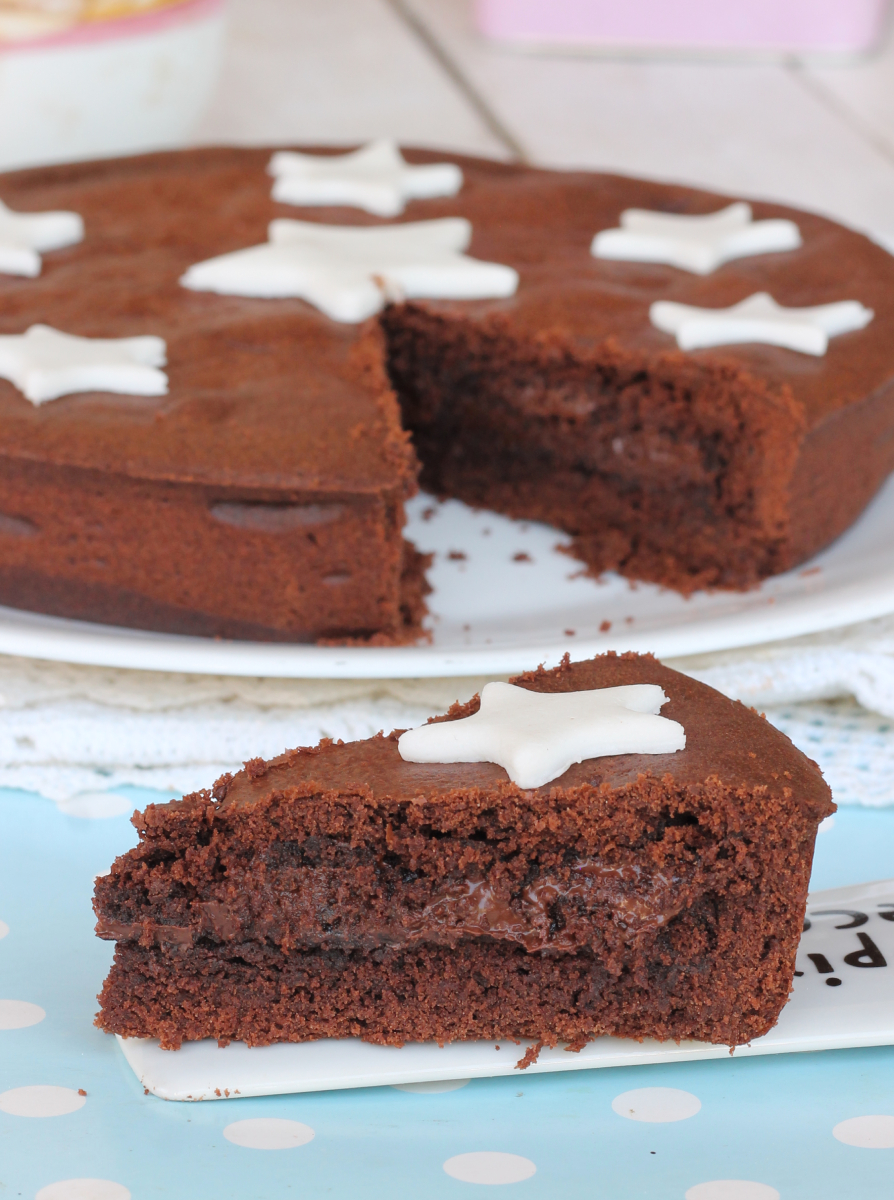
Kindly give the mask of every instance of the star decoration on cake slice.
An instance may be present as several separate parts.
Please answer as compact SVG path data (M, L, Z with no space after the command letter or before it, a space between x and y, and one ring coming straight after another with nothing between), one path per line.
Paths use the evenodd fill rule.
M276 178L271 192L273 200L298 205L345 205L359 208L381 217L392 217L402 213L408 200L455 195L463 185L462 170L452 162L413 166L405 162L396 143L390 139L380 139L350 153L333 156L282 151L273 155L267 171Z
M284 219L270 223L267 243L213 258L190 267L179 282L189 289L233 295L267 298L300 297L337 322L361 322L382 309L386 303L415 298L474 299L511 296L518 287L518 273L511 267L477 260L464 254L473 234L471 224L463 218L444 219L377 227L334 226Z
M783 347L815 356L826 354L829 337L864 328L873 318L874 312L857 301L849 300L806 308L787 308L780 305L767 293L756 293L739 303L724 309L708 309L667 301L657 301L650 306L650 320L657 328L674 335L680 348L686 350L730 344L761 343Z
M41 253L63 248L81 242L84 236L84 224L79 214L66 211L52 211L37 213L21 213L13 211L0 200L0 272L34 278L41 272Z
M44 325L33 325L24 334L0 336L0 377L9 380L35 405L77 392L107 392L136 395L154 396L166 394L168 383L166 374L160 368L166 363L166 345L163 339L153 336L104 339L82 337L65 333Z
M459 720L436 722L402 733L397 745L403 760L416 763L492 762L504 767L510 779L523 789L537 788L562 775L573 763L598 757L631 754L667 754L686 748L686 734L681 724L658 715L667 698L660 685L636 684L588 691L544 693L501 682L491 682L482 689L479 712Z
M691 215L632 209L625 210L620 216L620 228L604 230L596 234L591 245L591 253L597 258L667 264L698 274L708 274L727 261L746 256L797 249L802 243L798 226L789 219L753 220L751 206L744 202L736 202L715 213L704 215Z

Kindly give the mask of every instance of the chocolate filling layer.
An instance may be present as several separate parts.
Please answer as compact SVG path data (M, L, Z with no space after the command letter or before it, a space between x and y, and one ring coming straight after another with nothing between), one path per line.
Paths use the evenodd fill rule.
M384 902L374 892L360 905L350 897L343 870L326 867L302 868L288 876L273 872L262 891L252 896L244 892L232 901L197 899L151 908L144 914L100 916L96 931L101 938L120 941L139 941L141 945L188 945L203 938L223 942L258 940L281 946L372 949L379 946L397 947L421 943L456 945L461 939L482 937L515 942L531 952L541 950L572 951L601 940L599 930L610 922L631 939L657 931L684 907L688 891L679 877L658 872L647 878L638 865L610 866L586 859L558 875L541 875L514 894L489 882L481 873L436 884L426 902L413 904L413 888L398 890Z

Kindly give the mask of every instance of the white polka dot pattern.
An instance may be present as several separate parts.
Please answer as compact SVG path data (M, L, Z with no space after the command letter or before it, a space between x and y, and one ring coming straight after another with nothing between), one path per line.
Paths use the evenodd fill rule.
M8 1090L0 1093L0 1110L12 1116L31 1117L53 1117L65 1115L75 1112L85 1104L87 1098L79 1094L77 1090L65 1087L50 1085L31 1085Z
M92 791L84 791L56 804L58 809L66 815L84 819L105 819L131 813L135 806L133 801L112 792Z
M57 1181L42 1188L35 1194L35 1200L131 1200L131 1193L128 1188L114 1181L94 1178L79 1178Z
M837 1124L832 1131L833 1135L838 1141L851 1146L869 1149L885 1149L894 1148L894 1115L867 1115L847 1119Z
M25 1001L9 999L0 999L0 1030L11 1030L23 1028L37 1024L45 1019L46 1014L43 1008L35 1004Z
M226 1126L223 1132L226 1139L239 1147L261 1150L274 1150L289 1149L306 1144L314 1138L315 1132L311 1127L293 1120L277 1118L255 1118L235 1122Z
M8 935L9 931L9 927L4 921L0 920L0 939L4 938Z
M522 1156L509 1153L493 1151L480 1151L462 1154L452 1157L444 1162L443 1169L451 1177L464 1182L491 1185L509 1184L524 1181L535 1174L536 1166L532 1161Z
M631 1120L655 1123L673 1122L687 1119L697 1114L701 1108L701 1101L694 1094L678 1089L663 1087L648 1087L628 1091L615 1097L612 1103L612 1108L618 1115Z
M688 1189L685 1194L685 1200L780 1200L780 1194L775 1188L759 1182L742 1180L716 1180L698 1184Z

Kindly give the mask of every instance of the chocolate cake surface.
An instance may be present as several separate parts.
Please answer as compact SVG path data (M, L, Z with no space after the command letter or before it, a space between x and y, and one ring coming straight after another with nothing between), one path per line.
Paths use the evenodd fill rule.
M571 534L576 551L594 572L611 568L688 592L700 586L743 588L803 560L848 528L894 465L894 259L864 237L813 214L755 202L754 218L791 217L803 235L800 249L733 260L706 277L659 265L593 259L589 241L631 207L687 213L714 212L730 199L690 188L585 172L558 172L423 151L406 151L408 162L457 161L466 179L458 196L411 201L402 220L463 216L473 223L472 256L518 269L520 288L509 299L396 305L366 326L338 325L301 300L260 300L189 291L177 282L191 264L264 241L271 218L290 217L335 224L380 224L379 220L353 208L297 208L271 200L267 149L202 149L17 172L0 177L2 199L18 210L72 209L85 218L86 241L46 256L39 279L0 276L0 333L20 333L35 321L88 337L159 335L167 341L170 395L152 398L90 393L67 396L36 409L8 382L0 381L0 603L114 623L190 633L291 640L358 637L400 642L417 634L423 609L423 564L402 539L403 503L420 477L427 488L516 516L547 521ZM789 307L856 299L875 311L868 328L833 338L823 358L761 344L682 353L648 319L656 298L722 308L760 290Z
M661 711L686 729L686 749L672 754L631 754L585 760L542 787L524 791L490 763L419 765L402 760L395 735L296 750L218 780L214 788L134 815L141 841L96 882L98 936L117 941L114 964L102 992L98 1026L124 1036L157 1037L168 1049L205 1036L254 1044L352 1036L384 1044L482 1038L524 1038L581 1045L598 1035L695 1039L735 1046L772 1027L790 992L818 822L835 809L818 768L758 714L644 655L607 656L521 676L513 682L533 691L564 692L642 683L660 684L670 700ZM477 697L442 718L458 719L476 710Z

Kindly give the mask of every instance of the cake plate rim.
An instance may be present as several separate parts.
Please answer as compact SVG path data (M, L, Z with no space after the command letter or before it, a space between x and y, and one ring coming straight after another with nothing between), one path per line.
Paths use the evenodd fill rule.
M651 652L663 660L756 646L848 626L894 612L894 474L852 527L813 559L746 592L700 592L688 599L668 590L607 575L598 580L585 577L580 564L560 549L564 535L557 530L421 495L409 503L407 534L423 552L433 552L430 642L407 646L327 646L299 643L239 641L168 634L89 623L0 606L0 654L91 666L201 675L309 679L385 679L508 675L559 662L566 652L576 662L607 651Z

